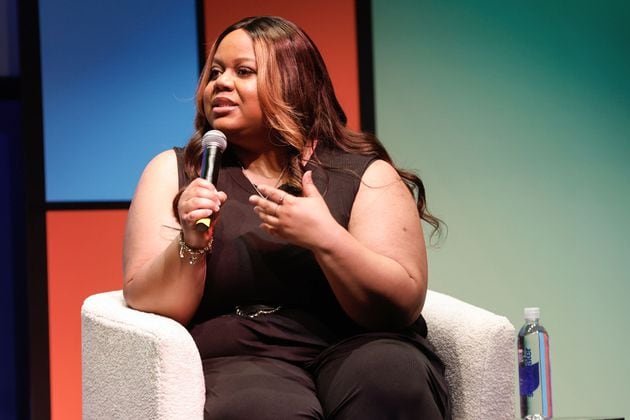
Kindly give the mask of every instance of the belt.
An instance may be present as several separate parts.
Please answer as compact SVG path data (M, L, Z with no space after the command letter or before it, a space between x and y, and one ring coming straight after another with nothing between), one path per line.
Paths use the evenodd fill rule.
M255 318L261 315L265 315L274 313L281 309L283 305L272 306L260 304L255 304L251 305L238 305L235 307L235 311L238 316L249 318Z

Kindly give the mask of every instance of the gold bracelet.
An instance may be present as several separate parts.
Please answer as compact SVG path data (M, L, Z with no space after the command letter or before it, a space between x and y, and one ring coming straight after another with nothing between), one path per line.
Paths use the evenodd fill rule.
M189 255L189 264L193 265L196 263L200 256L212 251L213 238L211 238L207 246L201 249L193 248L187 245L184 239L183 232L184 231L180 231L179 240L180 249L179 252L180 259L184 259L184 251Z

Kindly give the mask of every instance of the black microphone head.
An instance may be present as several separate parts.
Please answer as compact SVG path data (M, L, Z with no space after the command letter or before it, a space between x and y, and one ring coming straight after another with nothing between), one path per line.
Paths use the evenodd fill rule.
M225 134L218 130L210 130L203 135L201 142L203 148L207 148L213 146L217 147L223 152L227 146L227 140Z

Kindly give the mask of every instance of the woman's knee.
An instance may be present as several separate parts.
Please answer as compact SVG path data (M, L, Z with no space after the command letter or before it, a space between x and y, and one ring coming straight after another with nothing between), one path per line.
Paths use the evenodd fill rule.
M447 409L447 393L442 380L436 373L428 358L418 349L410 343L392 339L379 339L361 345L321 370L317 380L320 397L326 413L338 418L355 418L369 414L374 418L438 418L442 418Z
M265 389L251 389L243 390L230 396L224 395L220 398L207 398L205 406L204 419L244 420L255 419L266 420L289 419L323 419L322 409L314 393L310 395L283 390Z
M369 343L353 353L347 360L348 364L345 370L349 377L348 379L368 395L374 396L379 395L390 396L394 399L407 398L413 398L427 389L426 385L429 381L427 366L428 360L418 349L408 343L391 339L384 339Z
M296 366L270 358L242 357L211 358L203 361L206 388L205 419L271 419L323 419L322 409L316 395L315 385L308 373Z

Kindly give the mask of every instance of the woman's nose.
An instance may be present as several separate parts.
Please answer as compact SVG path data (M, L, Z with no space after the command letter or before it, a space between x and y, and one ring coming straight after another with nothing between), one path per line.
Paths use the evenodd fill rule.
M218 75L218 76L215 80L215 86L218 88L231 88L233 85L233 76L229 70L227 70Z

